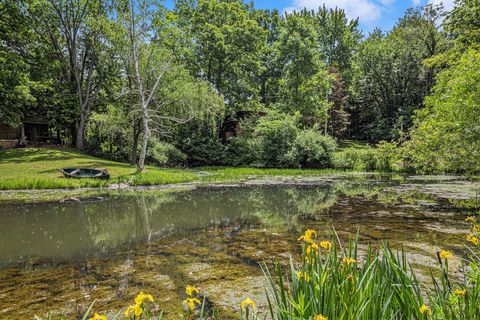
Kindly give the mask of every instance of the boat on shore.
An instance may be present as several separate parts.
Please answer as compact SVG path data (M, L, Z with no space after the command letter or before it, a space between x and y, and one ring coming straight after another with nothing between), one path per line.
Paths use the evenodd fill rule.
M81 168L63 168L59 170L63 173L63 174L65 178L83 178L104 179L109 179L110 175L106 169Z

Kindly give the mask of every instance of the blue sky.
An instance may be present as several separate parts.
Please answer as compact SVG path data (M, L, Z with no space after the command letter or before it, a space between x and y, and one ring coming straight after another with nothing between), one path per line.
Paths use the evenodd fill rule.
M359 17L361 28L365 34L377 27L385 30L389 30L403 14L406 9L413 6L424 5L428 3L438 3L443 2L446 9L452 9L454 0L255 0L254 2L256 7L262 9L269 9L276 8L281 11L299 9L305 7L309 9L318 8L324 4L328 7L333 8L337 6L344 9L350 18ZM173 1L168 0L167 3Z

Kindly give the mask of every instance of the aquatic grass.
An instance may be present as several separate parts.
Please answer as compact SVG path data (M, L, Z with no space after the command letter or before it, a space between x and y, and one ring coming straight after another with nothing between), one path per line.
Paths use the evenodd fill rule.
M195 170L201 174L200 181L205 182L226 182L246 180L255 177L284 177L307 176L332 175L335 174L344 174L345 171L337 169L287 169L265 168L243 167L202 167ZM350 171L353 173L356 171Z
M302 263L300 268L296 268L292 259L288 274L284 275L281 267L277 265L273 274L264 266L264 271L270 285L268 289L270 316L274 319L313 319L320 315L329 319L421 319L419 309L423 302L419 284L407 262L404 254L394 254L387 244L380 252L369 247L363 262L359 264L358 241L356 240L343 249L340 244L334 241L330 249L311 250L313 242L306 241L303 245Z
M171 169L165 170L154 169L150 168L145 172L141 173L137 173L129 176L123 176L119 178L119 181L128 183L129 185L140 186L162 185L169 184L174 184L190 182L194 181L199 177L193 171L184 169L180 170Z
M292 259L287 274L277 263L272 274L265 264L263 269L269 284L267 294L271 319L316 319L321 317L328 319L480 319L480 277L478 244L475 248L470 248L469 271L466 271L463 283L458 283L449 278L448 260L454 255L450 252L444 251L437 253L441 271L439 277L432 276L433 288L427 287L419 282L412 267L407 263L407 255L402 251L394 252L387 242L379 249L368 248L361 262L358 252L358 237L345 248L337 238L330 246L322 248L321 244L313 240L316 233L308 229L304 236L298 238L302 242L302 263L297 267ZM473 222L472 229L478 229L478 225Z

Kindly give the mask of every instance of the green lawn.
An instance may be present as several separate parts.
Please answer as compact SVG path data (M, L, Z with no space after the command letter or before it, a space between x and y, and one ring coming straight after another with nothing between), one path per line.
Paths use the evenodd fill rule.
M135 167L125 164L97 158L71 149L47 148L25 148L0 151L0 190L39 189L92 187L100 187L119 182L126 182L132 185L142 185L165 184L187 182L196 180L198 176L193 171L185 170L162 169L147 167L145 173L138 174ZM111 180L79 179L65 179L59 170L63 167L80 167L107 168L111 176Z
M0 151L0 190L43 189L77 188L84 187L104 187L111 184L124 182L130 185L159 185L198 181L208 183L229 181L228 182L245 180L253 177L276 176L322 175L343 172L335 169L275 169L253 168L219 167L207 167L194 169L166 169L148 166L143 174L136 173L136 168L130 165L102 159L79 152L73 149L47 148L25 148ZM107 168L111 176L111 180L79 179L65 179L59 170L64 167L78 167Z

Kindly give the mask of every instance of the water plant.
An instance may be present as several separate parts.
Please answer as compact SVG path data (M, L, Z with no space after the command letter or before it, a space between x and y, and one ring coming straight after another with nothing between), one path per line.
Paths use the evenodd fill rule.
M480 319L480 226L477 221L477 217L469 217L471 233L467 235L469 257L464 266L462 282L450 276L449 261L455 258L455 254L447 250L442 250L436 253L440 268L431 272L431 283L426 284L419 281L403 250L394 251L388 242L383 244L380 248L368 247L365 253L359 253L358 236L345 246L336 235L333 239L317 239L317 230L310 229L298 238L302 249L301 261L295 262L292 257L286 271L278 262L271 270L266 264L262 266L268 283L266 289L269 317L278 320L307 320L394 319ZM163 319L162 311L155 316L150 305L155 300L150 294L142 292L134 299L135 303L122 312L109 316L96 313L91 316L92 304L82 320L144 320ZM185 290L187 296L183 303L187 312L180 317L187 320L202 319L214 319L219 316L214 312L206 312L206 298L197 287L188 285ZM239 318L242 320L257 319L256 304L252 299L248 298L241 302Z
M470 256L469 263L465 267L463 283L459 283L450 277L448 262L454 256L452 252L445 250L436 253L440 266L440 274L437 278L434 272L431 273L433 286L420 283L417 278L413 269L407 261L407 255L401 251L395 253L387 242L379 249L368 248L365 256L359 256L358 238L344 247L337 237L335 241L323 240L317 242L315 230L308 230L298 240L302 242L302 263L298 265L291 259L289 270L285 273L278 264L271 273L265 265L263 269L269 282L268 291L268 300L270 315L272 319L400 319L480 319L480 262L478 233L480 229L474 217L470 217L472 233L466 238L475 247L469 248Z

